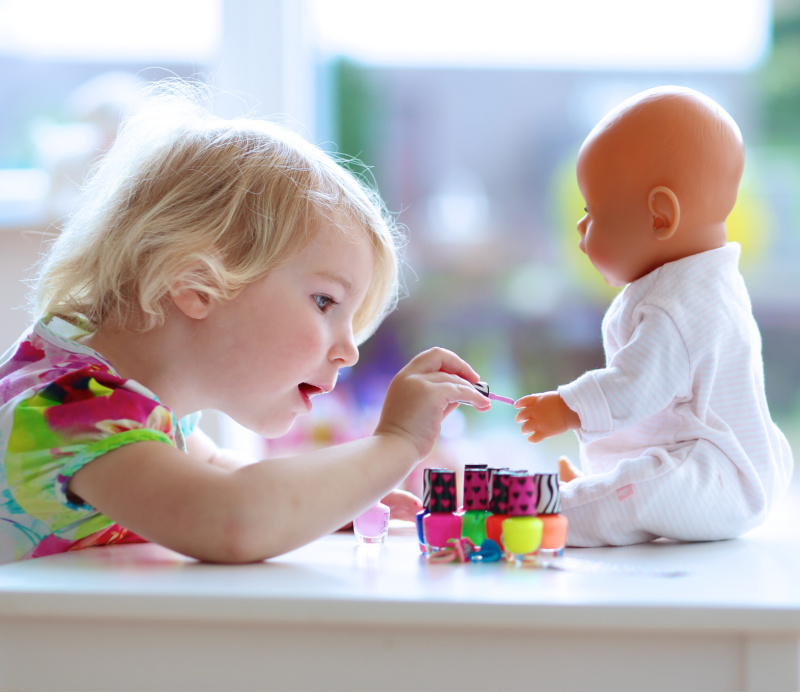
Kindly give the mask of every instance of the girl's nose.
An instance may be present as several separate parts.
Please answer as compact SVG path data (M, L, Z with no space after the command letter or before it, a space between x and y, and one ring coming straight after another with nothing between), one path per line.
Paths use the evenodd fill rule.
M340 363L340 367L346 367L355 365L359 358L359 351L355 341L351 327L346 332L341 339L337 340L332 349L332 358Z

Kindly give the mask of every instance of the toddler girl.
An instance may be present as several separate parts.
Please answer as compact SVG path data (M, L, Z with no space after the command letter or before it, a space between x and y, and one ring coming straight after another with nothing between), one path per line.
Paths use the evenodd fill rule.
M216 119L184 87L160 90L126 124L88 183L77 211L46 255L37 278L37 322L3 358L0 370L0 563L98 545L150 540L204 561L251 562L282 554L340 527L384 496L398 517L412 517L418 501L393 489L431 450L444 417L462 401L485 411L490 403L470 385L480 378L468 364L449 351L434 348L415 357L391 382L377 428L372 437L294 457L254 462L219 449L196 425L200 409L218 409L262 436L279 436L312 407L312 398L335 387L338 370L358 361L358 348L395 304L398 286L398 234L376 195L319 149L268 121Z

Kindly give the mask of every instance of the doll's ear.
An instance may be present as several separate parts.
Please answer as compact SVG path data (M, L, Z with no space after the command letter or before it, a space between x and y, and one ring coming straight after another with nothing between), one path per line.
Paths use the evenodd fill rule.
M190 318L200 320L208 316L211 309L211 304L208 297L199 293L195 290L185 287L176 287L170 294L173 302L180 311Z
M648 206L653 217L652 228L655 237L659 240L666 240L673 236L678 226L680 219L680 206L677 196L670 188L663 186L655 186L648 195Z

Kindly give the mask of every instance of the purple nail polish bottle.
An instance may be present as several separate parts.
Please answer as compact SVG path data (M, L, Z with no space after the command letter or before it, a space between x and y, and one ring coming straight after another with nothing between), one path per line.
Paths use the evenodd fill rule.
M380 544L384 543L388 532L388 525L390 513L390 508L381 502L377 502L370 508L356 518L353 523L354 533L359 544Z

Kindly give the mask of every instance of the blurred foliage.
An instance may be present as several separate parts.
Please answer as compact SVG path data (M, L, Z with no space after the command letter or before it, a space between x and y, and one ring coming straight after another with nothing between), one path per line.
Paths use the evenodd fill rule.
M762 90L765 116L765 135L769 144L798 148L800 141L800 68L800 3L795 0L773 0L773 44L771 54L761 69L758 82Z
M365 167L369 168L375 165L379 154L375 150L375 143L381 141L381 132L387 121L386 112L387 95L383 93L370 71L352 60L345 58L340 58L332 63L331 68L332 93L334 94L334 111L335 141L340 155L344 157L343 164L355 174L368 179L368 184L375 186L370 176L365 176Z
M742 246L742 267L757 264L766 257L770 239L771 229L775 226L769 205L747 174L747 169L739 190L736 204L726 222L728 241L737 242Z

